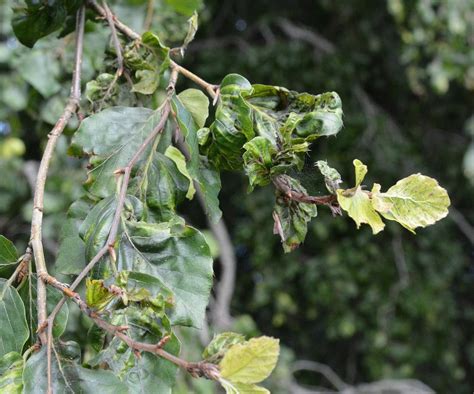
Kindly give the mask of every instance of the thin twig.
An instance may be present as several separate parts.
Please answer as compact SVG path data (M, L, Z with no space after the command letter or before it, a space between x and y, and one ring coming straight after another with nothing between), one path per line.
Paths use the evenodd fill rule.
M197 362L190 362L182 359L167 352L163 348L166 343L171 337L165 336L156 344L145 343L137 341L124 333L128 330L128 326L116 326L102 319L97 312L91 309L78 293L74 292L70 287L65 284L60 282L52 276L48 275L43 278L45 282L59 290L68 298L78 305L82 312L83 312L93 320L96 325L105 331L115 336L127 344L132 350L149 352L161 357L188 371L193 377L205 377L212 380L219 380L219 368L214 364L203 361Z
M37 273L42 274L48 273L43 249L42 238L42 225L44 201L44 194L49 165L58 139L71 117L76 111L78 107L80 98L80 84L84 29L84 7L81 7L77 13L76 32L76 42L75 59L70 96L67 104L61 116L52 130L49 134L49 138L41 161L36 179L31 227L31 236L30 241L34 255ZM44 283L38 279L37 285L38 324L43 325L47 317L46 304L46 288ZM46 344L47 339L44 333L39 334L42 344Z

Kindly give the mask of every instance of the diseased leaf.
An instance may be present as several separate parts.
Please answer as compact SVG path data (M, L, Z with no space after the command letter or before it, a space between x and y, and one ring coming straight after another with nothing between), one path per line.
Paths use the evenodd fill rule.
M16 289L8 285L5 279L0 278L0 357L2 357L8 353L13 352L21 353L26 342L29 336L29 332L26 319L24 304Z
M252 188L257 185L264 186L271 182L270 174L272 169L273 159L276 154L276 150L269 140L263 137L255 137L243 146L245 153L243 154L244 166L247 175L249 179L250 187Z
M169 158L174 162L180 173L184 175L189 181L189 187L185 197L192 200L196 191L194 185L193 180L187 169L186 164L186 160L183 154L178 149L173 146L169 146L165 152L165 156Z
M91 394L99 392L106 394L128 394L129 392L126 385L119 380L112 372L99 369L92 370L81 367L76 360L70 357L66 349L60 345L56 345L60 354L59 358L60 362L53 355L51 364L52 370L53 393L67 393L69 392L87 394ZM40 351L32 355L26 363L23 375L24 389L23 394L47 393L48 389L48 380L46 372L47 366L46 347L43 347Z
M313 204L298 202L278 193L276 199L275 208L273 213L274 223L273 233L280 235L284 251L287 253L293 250L297 247L304 241L307 231L307 224L312 218L317 216L317 207ZM302 194L307 194L306 189L301 185L299 181L286 175L279 175L279 181L285 184L287 189Z
M217 335L215 335L211 342L207 346L203 352L202 355L203 358L212 363L217 364L221 361L227 351L233 346L237 344L245 342L245 337L240 334L232 332L224 332Z
M339 188L339 184L342 183L341 176L337 170L329 166L326 161L321 161L316 162L315 164L318 168L321 173L324 177L325 183L327 189L331 194L335 194L337 189Z
M192 89L187 89L181 92L177 95L183 105L190 113L197 127L200 128L204 127L205 122L209 115L209 100L205 94L200 90L190 88Z
M171 221L157 224L140 222L127 222L126 233L121 239L118 254L118 270L124 270L135 271L154 276L173 292L175 304L170 316L171 323L176 324L200 327L203 321L212 283L213 263L208 246L203 236L196 229L184 225L178 218Z
M22 377L24 364L22 356L16 352L11 352L6 354L0 358L0 392L7 394L22 394L23 382Z
M352 162L355 168L355 183L356 181L355 187L356 187L360 186L363 181L368 170L367 171L367 166L363 164L360 160L356 159Z
M246 342L232 346L226 353L220 364L220 373L223 378L231 382L247 384L251 384L258 383L267 378L275 367L278 360L279 350L279 340L269 337L264 336L257 338L253 338Z
M377 234L384 229L385 225L377 212L374 208L367 192L362 190L359 185L355 190L351 189L346 191L341 189L337 190L337 198L341 208L346 211L351 218L356 222L358 229L363 222L371 226L373 234Z
M396 221L409 230L413 232L418 227L426 227L447 216L450 200L446 190L441 187L435 179L419 174L414 174L399 181L384 193L379 193L380 187L372 191L372 200L375 208L385 219Z
M103 280L98 280L87 278L86 281L86 302L88 306L94 309L99 311L105 308L114 298L114 294L107 289L104 285Z
M182 46L181 47L181 51L183 55L184 53L185 48L186 49L190 42L192 42L198 29L198 15L196 11L195 10L193 14L188 20L188 30Z

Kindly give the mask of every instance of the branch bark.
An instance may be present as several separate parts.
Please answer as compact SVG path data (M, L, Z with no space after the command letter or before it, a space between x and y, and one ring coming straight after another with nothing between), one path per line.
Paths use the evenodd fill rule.
M48 141L41 161L36 179L31 227L31 232L30 243L32 247L34 255L37 273L41 276L48 273L44 254L42 239L42 227L45 185L49 167L57 141L65 128L69 120L76 111L78 107L81 93L80 89L81 77L81 67L82 61L85 12L84 7L81 7L77 13L76 28L75 58L70 97L63 113L48 136ZM37 295L38 325L41 326L46 320L47 315L46 308L46 287L42 280L37 280ZM42 344L46 344L47 339L45 333L40 333L39 336Z

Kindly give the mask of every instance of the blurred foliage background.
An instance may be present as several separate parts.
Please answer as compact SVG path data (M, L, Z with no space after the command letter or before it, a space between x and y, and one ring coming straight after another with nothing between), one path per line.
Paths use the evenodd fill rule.
M471 393L474 386L474 150L474 4L472 0L354 0L347 2L324 0L252 0L208 0L204 3L188 0L200 8L200 28L182 63L206 80L217 83L229 72L241 73L252 82L285 86L293 90L315 93L334 90L342 97L345 127L338 136L314 144L311 161L322 159L338 169L349 186L352 181L352 158L359 158L370 167L368 184L375 181L387 186L416 171L436 178L450 193L453 207L448 218L414 236L391 223L375 238L367 227L357 231L350 218L332 218L329 211L322 209L313 221L304 246L292 253L283 254L278 237L272 235L272 190L261 188L248 195L245 177L237 173L223 173L221 204L238 260L236 287L230 312L234 318L234 329L250 335L258 333L280 337L285 348L279 368L269 384L276 393L286 393L295 384L335 388L320 374L296 369L297 360L312 360L328 365L349 385L389 378L415 378L439 392ZM60 113L67 97L72 63L71 37L42 39L32 51L20 45L13 35L10 26L12 0L0 3L0 233L15 241L20 250L28 241L32 186L46 136ZM51 169L45 199L44 242L52 265L58 249L60 229L69 204L80 195L85 174L84 163L67 156L68 141L75 128L71 123L60 141ZM169 6L180 1L110 0L111 8L138 31L148 23L169 46L181 41L186 32L186 15L175 14ZM99 24L88 21L84 59L84 82L108 67L109 57L103 54L108 42L108 31ZM182 334L188 356L198 358L200 346L196 339L210 334L187 331ZM207 222L195 203L182 208L191 223L204 229ZM177 392L212 392L206 381L193 386L182 378ZM307 168L300 177L308 191L313 191L318 180L313 168ZM82 339L86 322L80 320L68 328L70 338ZM84 98L83 109L87 114L88 102ZM154 11L147 19L150 3ZM217 280L221 267L216 263Z

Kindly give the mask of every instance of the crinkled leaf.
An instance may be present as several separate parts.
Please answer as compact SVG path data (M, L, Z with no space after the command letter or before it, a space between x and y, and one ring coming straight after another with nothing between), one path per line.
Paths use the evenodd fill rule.
M384 229L385 225L381 219L380 216L374 208L367 192L362 190L360 186L355 189L346 190L338 189L337 192L337 197L340 207L347 212L350 217L356 222L358 229L362 223L369 224L372 229L373 234L377 234Z
M190 156L187 166L189 172L198 185L203 194L205 202L206 212L209 217L213 222L217 222L223 214L219 208L219 203L218 196L221 186L219 173L208 164L205 158L201 157L199 153L199 148L197 134L198 127L191 113L183 104L179 97L173 97L172 104L181 131L184 137L184 141Z
M220 367L220 373L223 378L231 382L249 384L258 383L267 378L275 367L278 360L279 352L279 340L274 338L264 336L257 338L253 338L244 343L234 345L227 351L219 365Z
M277 195L275 207L273 214L274 222L274 234L280 235L285 253L292 251L304 241L307 231L307 224L312 218L317 216L317 205L299 202L290 199L283 195ZM282 174L279 179L286 184L287 188L298 193L307 194L306 189L301 185L299 181L290 177Z
M329 166L326 161L317 161L315 164L318 168L321 173L324 177L325 183L327 189L331 194L335 194L337 189L339 188L339 184L342 183L341 176L337 170Z
M193 180L187 169L186 164L186 160L183 154L178 149L173 146L169 146L165 152L165 156L172 160L175 164L181 174L185 176L189 181L189 187L186 194L186 198L192 200L196 191L194 187Z
M252 188L257 185L263 186L269 184L271 181L270 175L273 162L273 158L276 154L276 150L272 143L267 139L263 137L255 137L243 146L245 152L243 155L244 165L245 171L249 179L249 183Z
M24 345L29 337L29 332L27 324L24 305L22 300L16 289L8 285L6 279L0 279L0 357L1 357L10 352L16 352L21 353Z
M176 165L171 159L160 153L155 153L153 158L145 174L140 182L140 192L145 198L148 208L152 210L157 220L162 221L166 221L175 216L176 206L184 200L190 188L190 182L179 170Z
M379 190L373 190L372 197L375 209L379 211L382 216L389 220L396 221L409 230L413 232L416 227L426 227L447 216L450 200L446 190L441 187L435 179L419 174L414 174L399 181L384 193L380 193Z
M81 367L75 359L70 358L66 350L64 355L60 346L56 345L60 352L59 361L53 355L51 364L52 370L53 393L67 393L69 392L87 394L91 394L99 392L105 394L128 394L129 392L126 385L119 380L111 371L106 371L102 369L88 369ZM23 394L46 393L48 390L48 380L46 372L47 366L46 347L43 347L39 352L32 355L26 363L23 375L24 389Z
M16 352L11 352L6 354L0 358L0 392L8 394L21 394L23 386L23 382L22 378L24 363L22 356Z
M173 293L175 305L170 317L173 324L189 325L198 327L202 324L212 284L213 263L208 246L203 236L196 229L184 225L182 221L174 220L173 221L156 224L139 222L127 222L126 234L122 238L120 242L117 265L119 270L127 270L139 272L154 276L167 286Z
M219 363L224 356L227 351L234 345L245 342L245 337L240 334L232 332L225 332L214 336L212 340L207 346L203 352L202 357L208 361L215 364Z
M356 187L360 186L364 179L368 171L367 166L357 159L353 160L353 164L355 168L355 187Z
M86 302L88 306L96 310L101 310L105 308L114 298L114 293L110 292L108 288L104 286L103 280L98 280L87 278L86 281Z
M224 78L221 84L219 105L216 110L215 121L211 124L204 149L217 167L229 169L240 169L242 165L242 146L256 136L267 138L278 152L274 165L282 165L286 168L293 166L300 168L302 164L301 156L308 150L310 142L320 136L327 136L336 134L342 127L342 113L340 97L333 91L316 96L306 93L297 93L281 87L257 84L252 85L244 78L235 74L230 74ZM281 168L278 173L285 172Z
M89 192L98 197L103 198L113 193L116 187L115 171L126 166L145 139L150 135L160 121L161 115L160 111L154 111L146 108L112 107L104 110L83 120L80 127L73 137L70 152L76 155L86 154L90 156L90 166L89 177L86 182L86 186Z
M191 88L180 92L177 96L180 100L183 105L190 113L195 122L195 123L198 128L202 128L204 126L205 122L209 115L209 98L200 90Z
M135 74L136 81L133 85L131 91L133 92L140 93L146 95L150 95L154 93L158 87L160 80L160 76L158 72L154 70L137 70Z

